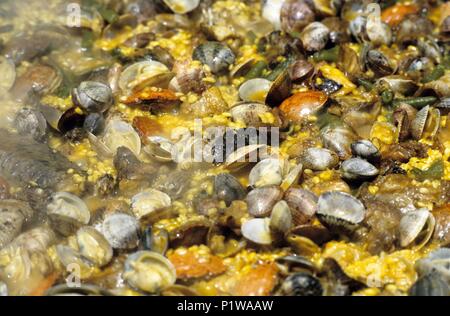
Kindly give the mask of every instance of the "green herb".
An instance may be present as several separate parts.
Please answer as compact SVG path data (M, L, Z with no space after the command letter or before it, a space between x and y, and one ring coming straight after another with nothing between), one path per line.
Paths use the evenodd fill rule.
M412 173L414 176L418 181L433 180L439 180L443 177L444 173L444 163L442 159L435 161L427 170L423 170L416 168L412 169Z

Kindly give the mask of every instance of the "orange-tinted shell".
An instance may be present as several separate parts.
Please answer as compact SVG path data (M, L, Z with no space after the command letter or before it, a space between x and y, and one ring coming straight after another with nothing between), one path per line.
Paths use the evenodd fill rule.
M133 93L121 102L127 105L138 105L142 104L149 105L162 105L171 104L179 102L179 99L173 91L166 89L157 89L153 87L147 87L141 90L133 92Z
M220 274L226 271L227 267L223 263L223 261L220 257L209 254L203 255L205 254L199 254L192 250L188 250L185 252L176 251L168 256L168 258L172 263L175 267L177 273L177 277L181 279L198 278L206 276L211 276Z
M240 278L236 285L232 294L238 296L266 296L270 295L277 282L277 274L278 270L276 265L272 262L273 263L267 263L261 264L251 270Z
M412 4L400 4L400 3L393 6L387 8L382 12L381 17L382 21L390 25L391 26L395 26L399 24L407 15L416 13L418 12L418 8L416 5Z
M319 110L324 106L328 99L327 95L322 92L318 91L309 91L305 92L299 92L295 94L291 97L287 99L281 104L280 109L287 118L293 121L300 121L309 115L313 114Z
M160 123L155 120L148 117L140 116L133 118L133 126L137 131L144 143L147 138L147 137L156 135L162 132L162 127Z

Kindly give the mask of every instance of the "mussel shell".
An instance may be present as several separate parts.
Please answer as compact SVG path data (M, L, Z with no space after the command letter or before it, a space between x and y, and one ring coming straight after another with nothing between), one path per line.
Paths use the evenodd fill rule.
M317 215L320 221L326 226L332 228L343 229L346 231L353 231L356 227L359 224L364 220L366 213L366 209L362 203L351 195L343 192L334 191L330 192L326 192L319 197Z
M410 211L405 214L402 218L399 224L400 244L402 247L406 247L410 246L414 242L419 242L417 248L423 247L430 239L433 233L435 224L435 220L433 215L426 209L417 209L419 210ZM421 236L423 232L426 235ZM423 237L421 240L417 240L421 237Z
M244 188L238 180L233 176L228 174L223 173L216 176L214 182L214 187L215 193L219 199L224 200L228 207L233 201L237 200L241 200L245 198L246 192Z
M309 148L304 151L302 155L301 160L305 168L310 169L316 171L321 171L329 169L333 169L339 163L339 159L338 155L334 152L330 150L322 148Z
M367 161L363 159L359 158L352 158L343 162L341 166L341 170L342 176L345 180L352 181L366 181L374 178L379 174L379 170L373 165Z
M248 210L249 214L255 217L264 217L269 216L271 212L274 205L282 198L283 194L282 190L277 186L269 186L267 187L257 188L253 190L247 195L246 200L248 206Z

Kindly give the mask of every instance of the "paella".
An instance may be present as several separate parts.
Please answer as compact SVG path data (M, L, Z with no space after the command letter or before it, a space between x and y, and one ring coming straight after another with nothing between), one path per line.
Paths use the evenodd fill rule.
M450 294L450 2L436 0L81 0L21 1L4 0L0 4L0 296L82 295L243 296L446 296Z

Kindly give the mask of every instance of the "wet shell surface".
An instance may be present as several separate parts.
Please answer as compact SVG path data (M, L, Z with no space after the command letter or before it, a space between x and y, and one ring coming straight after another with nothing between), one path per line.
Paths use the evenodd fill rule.
M435 224L435 220L432 214L426 209L420 209L408 212L402 217L399 225L400 241L402 247L408 247L414 242L418 243L417 247L420 248L424 246L430 239L433 233Z
M130 255L129 255L125 263L123 277L126 282L132 287L147 293L157 293L165 288L174 284L176 280L176 270L172 263L165 257L155 252L145 251L139 251Z

